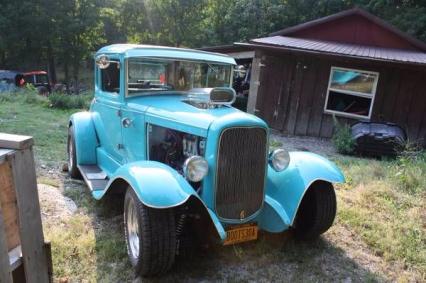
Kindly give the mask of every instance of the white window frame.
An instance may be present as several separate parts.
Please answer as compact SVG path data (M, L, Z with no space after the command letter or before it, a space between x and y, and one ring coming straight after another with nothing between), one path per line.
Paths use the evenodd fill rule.
M379 73L377 72L363 70L332 66L330 70L330 73L328 85L326 98L324 108L324 113L326 113L344 117L366 119L371 120L372 111L375 99L379 77ZM375 80L373 84L372 94L361 93L353 91L347 90L336 89L331 87L332 77L334 70L353 71L365 73L375 75ZM371 99L371 102L368 114L368 116L354 114L333 110L327 109L328 101L329 99L330 91L361 97L363 97Z

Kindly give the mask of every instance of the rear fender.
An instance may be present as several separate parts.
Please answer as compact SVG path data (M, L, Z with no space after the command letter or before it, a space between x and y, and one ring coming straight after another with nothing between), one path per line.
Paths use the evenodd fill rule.
M281 232L287 227L293 225L297 211L305 193L314 182L319 181L323 181L331 183L344 183L345 179L339 168L333 163L325 158L313 153L305 152L290 152L290 163L287 169L281 172L277 172L270 167L268 168L268 172L266 194L266 204L270 203L269 208L274 210L275 217L263 217L260 222L265 222L262 226L271 227L282 227L279 229L274 229L270 232ZM276 221L280 225L271 225L271 221Z
M73 126L75 142L77 161L78 165L88 165L97 163L96 153L96 149L98 146L98 141L95 126L92 117L92 113L88 112L79 112L74 114L70 117L69 126Z

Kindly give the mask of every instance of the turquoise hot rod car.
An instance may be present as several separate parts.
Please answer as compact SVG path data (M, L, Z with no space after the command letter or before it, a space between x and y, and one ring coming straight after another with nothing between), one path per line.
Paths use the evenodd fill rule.
M225 55L186 49L140 45L120 44L101 48L95 56L95 96L88 112L74 113L69 120L68 149L68 166L71 177L84 179L96 200L108 195L123 194L125 236L129 258L137 274L147 276L167 271L173 264L184 237L190 235L224 244L233 244L256 239L260 230L276 233L293 228L295 235L305 238L312 238L324 232L332 225L336 211L336 198L332 183L345 182L342 173L333 163L318 155L306 152L289 152L283 149L269 150L269 130L267 124L257 117L238 110L231 106L235 99L235 91L231 88L234 59Z

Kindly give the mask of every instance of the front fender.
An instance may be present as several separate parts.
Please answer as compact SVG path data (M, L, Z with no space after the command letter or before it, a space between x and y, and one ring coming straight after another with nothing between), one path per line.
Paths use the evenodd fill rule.
M216 214L205 206L203 202L189 183L177 172L172 168L162 163L154 161L137 161L125 165L119 168L112 176L106 190L102 191L93 191L93 196L97 199L102 198L106 193L118 181L124 181L130 185L135 192L141 202L148 207L160 209L176 207L187 203L192 198L194 197L207 214L218 234L219 238L223 241L226 237L226 233Z
M73 126L76 150L76 153L78 165L88 165L97 163L96 150L98 145L98 141L95 128L93 121L91 112L79 112L74 114L70 118L69 125Z
M95 198L100 199L111 187L119 179L123 180L129 184L135 192L142 203L148 207L157 208L168 208L177 206L187 201L191 195L198 197L197 194L188 182L177 172L172 168L162 163L154 161L138 161L136 162L128 163L120 167L112 176L106 190L102 191L102 193L96 195Z
M285 230L285 228L293 224L299 205L302 200L305 193L312 183L316 181L324 181L332 183L341 183L345 182L345 178L339 168L333 163L325 158L313 153L305 152L290 152L290 163L287 169L281 172L277 172L270 167L268 169L266 196L274 200L285 210L285 215L281 209L275 209L277 216L273 219L265 217L263 221L273 221L280 222L281 231ZM264 223L263 227L275 226ZM275 230L270 232L281 232ZM289 223L285 223L288 218ZM277 204L275 207L279 207Z

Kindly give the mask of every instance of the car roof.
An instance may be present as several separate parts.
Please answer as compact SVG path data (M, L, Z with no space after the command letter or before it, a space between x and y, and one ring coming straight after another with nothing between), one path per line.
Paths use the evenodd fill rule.
M149 57L178 59L206 61L213 62L236 65L235 59L227 55L223 54L190 49L184 48L170 47L164 46L144 45L130 44L114 44L101 48L95 55L106 54L118 54L124 56L124 58L135 57Z

